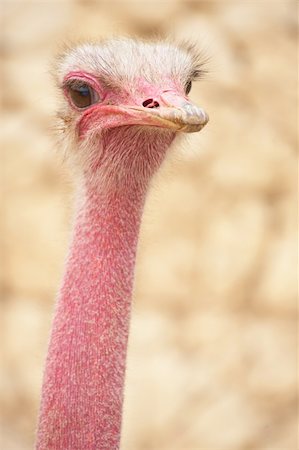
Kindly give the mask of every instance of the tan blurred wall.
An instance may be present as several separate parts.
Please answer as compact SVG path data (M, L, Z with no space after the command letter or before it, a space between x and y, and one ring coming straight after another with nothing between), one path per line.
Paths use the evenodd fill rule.
M1 237L2 336L3 350L1 384L2 450L30 450L33 445L42 371L55 295L61 274L71 218L72 183L51 136L56 100L49 69L52 57L65 39L93 38L125 33L143 37L172 33L197 42L210 57L210 75L193 88L191 97L208 111L211 119L205 130L181 143L165 164L153 184L145 213L140 242L130 343L122 446L122 450L296 450L296 301L296 82L296 2L267 0L255 1L107 1L2 1L1 46Z

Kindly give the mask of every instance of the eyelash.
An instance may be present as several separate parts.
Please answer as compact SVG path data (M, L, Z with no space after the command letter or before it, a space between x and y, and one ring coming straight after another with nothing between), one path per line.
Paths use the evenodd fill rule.
M187 95L191 90L192 86L192 83L202 79L205 73L205 71L199 68L195 68L191 73L185 85L185 91ZM190 89L189 86L190 82L191 84Z

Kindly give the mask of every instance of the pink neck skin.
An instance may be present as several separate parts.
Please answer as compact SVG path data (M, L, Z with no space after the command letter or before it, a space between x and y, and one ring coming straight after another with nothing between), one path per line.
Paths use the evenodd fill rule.
M153 131L149 134L142 134L133 128L118 128L102 136L103 149L94 150L100 160L97 164L86 164L85 185L77 213L69 255L55 313L44 377L36 450L114 450L119 449L126 355L136 248L145 195L151 177L163 160L166 152L174 137L171 133L162 134ZM103 179L97 171L107 172L110 166L110 179L123 173L119 164L126 165L127 172L113 189L94 181Z
M125 366L133 276L137 240L144 198L143 193L118 193L106 198L91 189L87 189L85 200L78 213L65 274L55 315L46 366L43 388L37 444L37 450L113 450L119 447Z

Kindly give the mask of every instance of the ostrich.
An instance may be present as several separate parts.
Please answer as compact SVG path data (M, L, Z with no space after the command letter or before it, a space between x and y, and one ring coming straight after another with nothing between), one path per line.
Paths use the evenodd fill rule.
M151 178L159 167L176 136L181 132L197 132L209 121L206 113L188 100L192 82L202 76L202 64L195 48L184 44L175 45L166 41L140 42L130 39L115 38L95 44L84 44L68 50L59 58L56 71L58 86L63 94L59 117L63 144L77 175L76 211L69 253L55 311L44 375L36 446L37 450L114 450L119 448L127 345L136 248L143 206Z

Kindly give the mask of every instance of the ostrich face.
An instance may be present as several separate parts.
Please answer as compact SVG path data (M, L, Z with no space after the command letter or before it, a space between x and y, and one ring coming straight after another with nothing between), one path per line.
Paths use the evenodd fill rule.
M201 130L208 120L207 114L189 101L188 96L193 81L202 75L201 64L193 50L188 49L163 42L153 43L138 42L130 39L115 39L96 45L88 44L77 47L62 56L58 68L58 83L63 92L64 103L63 108L59 115L62 120L64 130L71 134L72 141L82 148L89 151L89 164L94 170L102 166L105 160L114 158L112 163L119 162L117 169L123 170L126 165L132 169L133 160L139 164L136 155L123 150L129 148L133 142L147 149L139 158L143 158L143 173L145 161L154 168L159 165L162 157L178 131L193 132ZM119 148L116 155L114 147Z

